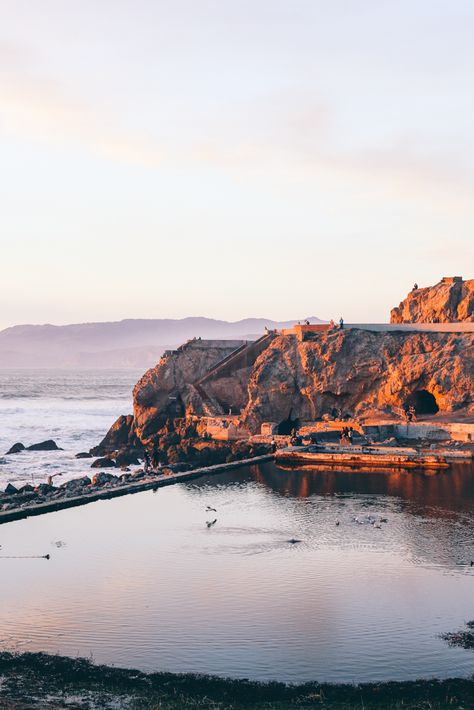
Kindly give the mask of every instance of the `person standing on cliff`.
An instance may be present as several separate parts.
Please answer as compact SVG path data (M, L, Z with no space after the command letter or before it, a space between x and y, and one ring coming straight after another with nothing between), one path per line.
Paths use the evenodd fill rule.
M339 328L342 329L343 329L344 325L344 321L342 317L342 315L339 321Z
M144 472L147 473L148 473L150 466L150 457L147 450L145 448L144 455Z
M159 463L160 449L158 443L158 441L155 441L153 445L152 458L152 464L153 470L155 470L159 467Z

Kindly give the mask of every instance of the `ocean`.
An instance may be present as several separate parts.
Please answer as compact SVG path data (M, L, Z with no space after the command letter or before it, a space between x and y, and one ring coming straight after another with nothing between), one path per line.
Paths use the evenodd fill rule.
M13 485L44 482L49 474L62 473L56 480L56 484L83 475L91 475L90 459L76 460L75 453L88 450L99 442L119 415L132 413L132 392L135 384L143 373L139 370L124 370L0 370L0 489L4 489L10 481ZM17 441L27 446L48 439L54 439L62 451L28 452L5 456L5 452Z

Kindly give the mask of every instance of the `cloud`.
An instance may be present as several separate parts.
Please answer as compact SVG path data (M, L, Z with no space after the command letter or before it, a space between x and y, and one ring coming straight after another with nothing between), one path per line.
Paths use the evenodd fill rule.
M95 154L112 160L150 166L159 166L163 159L162 151L145 137L122 128L116 115L107 114L70 93L52 78L42 76L33 70L28 55L9 45L1 45L0 50L0 126L2 130L20 137L62 145L77 144Z
M0 48L0 127L11 134L63 146L77 146L93 155L112 161L154 168L169 167L212 167L226 172L236 179L247 179L249 174L266 177L269 185L275 180L324 185L327 190L367 202L382 198L393 202L435 204L437 208L452 211L470 209L474 177L448 155L421 153L415 139L400 140L398 144L360 150L341 148L339 118L330 104L316 94L299 89L225 102L212 112L193 102L169 109L164 99L162 113L155 121L166 128L162 134L158 125L153 135L123 125L120 110L112 111L86 100L72 84L67 86L40 71L38 60L29 51L10 44L2 44ZM146 111L146 97L142 106L135 106L135 112Z

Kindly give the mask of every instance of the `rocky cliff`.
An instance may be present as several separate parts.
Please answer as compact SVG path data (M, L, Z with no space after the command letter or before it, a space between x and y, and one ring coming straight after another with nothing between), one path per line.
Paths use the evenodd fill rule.
M474 413L474 333L425 333L373 332L353 329L327 333L309 341L300 342L293 338L283 337L276 338L255 364L248 385L249 400L242 414L242 421L255 432L263 421L281 422L294 420L312 420L320 418L325 414L352 414L360 416L396 412L408 402L417 404L419 411L429 413L459 411Z
M440 323L458 321L474 321L474 280L463 281L460 277L443 278L439 283L431 287L413 289L399 305L391 310L391 323L428 322Z
M211 341L196 339L188 342L176 350L165 353L156 366L148 370L138 382L133 391L134 407L134 428L140 440L144 443L151 441L158 430L162 428L168 420L190 414L202 415L211 412L213 406L219 410L218 402L214 402L210 394L206 397L196 384L211 368L242 345L244 341Z
M351 414L361 418L398 413L408 404L414 404L419 414L452 413L474 416L474 332L398 331L372 331L353 328L311 334L304 340L271 332L253 344L237 341L193 340L163 356L157 365L146 372L134 388L134 418L118 422L101 445L104 452L116 448L117 439L131 441L135 447L156 445L168 449L204 430L191 417L227 415L231 409L243 431L259 432L262 422L276 422L282 433L296 422L316 420L326 415L337 416ZM474 281L445 279L432 288L416 290L392 312L392 322L431 320L473 320Z

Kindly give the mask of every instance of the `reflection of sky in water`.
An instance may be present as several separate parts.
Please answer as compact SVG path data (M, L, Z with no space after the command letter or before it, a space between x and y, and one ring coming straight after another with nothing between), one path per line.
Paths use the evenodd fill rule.
M97 661L152 670L196 671L257 678L352 680L467 675L474 671L474 654L447 646L437 635L457 628L474 616L474 571L463 564L473 558L474 471L463 466L431 477L416 473L373 474L284 472L270 465L118 499L1 526L2 554L51 554L51 560L2 560L0 628L4 647L92 655ZM369 515L389 519L378 528L352 520ZM217 524L208 530L206 521L217 517ZM51 544L60 539L67 544L61 548ZM205 510L208 504L218 509L216 514ZM290 537L302 540L294 546L288 543Z

